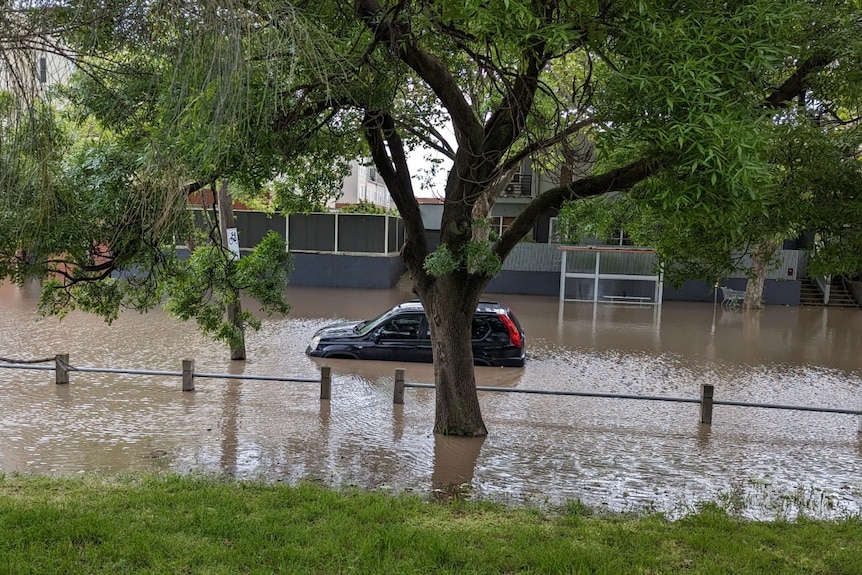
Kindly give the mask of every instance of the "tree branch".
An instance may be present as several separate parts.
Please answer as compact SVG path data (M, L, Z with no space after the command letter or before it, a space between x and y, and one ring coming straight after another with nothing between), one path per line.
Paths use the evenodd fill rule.
M526 159L537 152L542 151L562 142L570 136L574 135L584 128L599 122L597 118L592 118L574 123L550 137L543 140L531 142L527 146L517 153L510 156L501 164L499 171L505 173L518 166Z
M451 160L455 160L455 152L439 131L431 125L425 125L418 127L407 124L403 122L398 123L404 130L423 142L429 147ZM435 139L429 138L426 132L434 136Z
M539 86L539 74L546 61L543 42L535 42L523 56L526 70L515 78L511 86L507 88L503 103L492 113L485 126L486 137L483 148L483 157L487 157L495 163L520 135L525 124Z
M809 86L808 77L813 73L822 69L834 60L830 55L825 52L820 52L814 54L799 64L794 72L779 87L775 88L772 92L766 99L766 107L775 109L784 107L787 103L805 92Z
M408 26L394 21L385 15L377 0L356 0L355 9L362 22L373 32L376 38L390 46L397 47L399 58L418 74L421 79L429 86L449 113L459 146L479 152L484 136L482 126L460 89L458 83L447 66L436 57L422 49L413 41Z
M416 281L426 282L428 278L424 272L423 263L428 251L425 230L418 204L413 190L404 147L391 116L387 113L367 111L363 119L363 130L370 149L372 158L392 197L404 222L405 228L405 243L402 253L405 263Z
M518 242L528 233L541 215L551 209L560 207L564 201L597 196L612 191L625 191L659 171L660 165L654 158L646 157L606 173L577 180L567 185L554 188L543 193L526 206L502 235L494 247L494 251L501 259L505 259Z

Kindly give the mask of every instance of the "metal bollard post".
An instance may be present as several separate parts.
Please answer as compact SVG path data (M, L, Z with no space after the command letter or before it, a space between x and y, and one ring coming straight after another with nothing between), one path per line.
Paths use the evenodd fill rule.
M404 404L404 376L405 370L400 368L396 370L395 375L395 379L393 399L394 404Z
M714 386L710 384L702 384L701 389L701 416L700 423L711 425L712 421Z
M195 391L194 380L194 369L195 359L182 359L182 391Z
M320 396L320 400L327 400L331 399L331 366L322 366L321 369Z
M57 354L55 357L55 384L60 385L69 384L69 377L68 370L69 354Z

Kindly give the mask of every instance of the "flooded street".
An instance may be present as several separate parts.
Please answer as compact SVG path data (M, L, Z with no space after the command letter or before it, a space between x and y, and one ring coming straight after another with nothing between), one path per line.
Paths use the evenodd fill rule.
M198 378L195 393L182 393L179 377L71 372L71 385L55 386L53 371L0 369L0 472L52 473L169 471L232 475L240 478L432 493L451 484L470 484L472 496L517 504L554 505L578 498L588 506L619 511L654 509L677 515L704 501L718 500L748 516L767 519L804 513L821 518L862 512L862 437L859 416L716 406L711 427L699 425L699 404L486 392L479 393L489 437L480 439L434 437L434 390L407 388L403 407L391 403L395 368L405 368L407 382L433 383L432 365L308 359L303 352L315 329L339 319L365 319L412 296L408 291L288 288L291 316L266 319L260 332L247 334L248 362L231 362L226 348L199 335L195 326L167 318L160 310L146 315L126 313L110 326L91 316L74 312L61 321L35 315L38 287L0 286L0 357L26 360L68 353L71 366L180 371L183 358L195 358L197 372L318 378L321 364L333 367L332 400L320 402L318 384ZM498 298L513 307L527 333L528 363L524 369L477 368L477 384L490 386L697 398L702 383L715 385L715 399L851 409L862 409L862 310L769 307L759 312L730 311L708 304L673 302L657 307L559 302L551 297L505 295Z

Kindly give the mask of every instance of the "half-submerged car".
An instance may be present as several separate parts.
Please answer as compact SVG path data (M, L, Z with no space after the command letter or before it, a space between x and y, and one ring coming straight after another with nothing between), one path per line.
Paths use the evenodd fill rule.
M413 300L401 304L367 321L349 322L334 324L322 328L315 333L306 351L309 356L326 358L359 359L432 363L432 349L429 326L421 302ZM510 367L521 367L525 364L526 350L525 335L514 313L506 305L495 302L479 302L472 323L472 345L475 365Z

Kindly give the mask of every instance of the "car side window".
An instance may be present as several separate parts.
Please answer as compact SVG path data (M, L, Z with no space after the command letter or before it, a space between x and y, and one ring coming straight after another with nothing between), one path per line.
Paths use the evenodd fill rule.
M421 321L421 316L401 316L390 320L383 325L379 333L380 337L386 339L416 339L418 335Z

